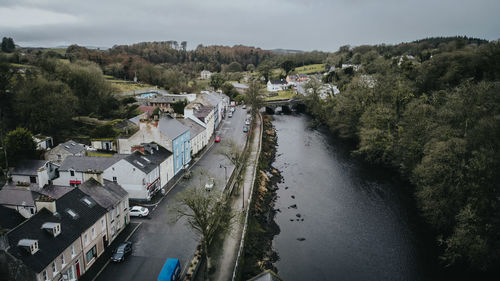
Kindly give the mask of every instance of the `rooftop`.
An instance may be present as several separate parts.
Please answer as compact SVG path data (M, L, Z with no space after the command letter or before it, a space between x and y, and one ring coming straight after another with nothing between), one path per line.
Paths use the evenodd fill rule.
M61 165L58 171L67 171L71 169L79 172L83 172L91 170L92 171L103 171L105 170L120 160L126 157L126 155L116 154L112 157L86 157L68 156Z
M206 129L195 121L189 118L184 118L186 119L179 119L178 121L182 123L184 126L188 127L190 131L190 136L192 140L194 138L205 130Z
M104 180L104 185L100 184L98 181L93 178L91 178L79 186L79 189L93 199L100 205L108 210L112 208L126 197L128 193L118 184L112 181Z
M44 166L47 162L47 160L21 160L17 165L11 173L13 175L21 175L32 176L36 176L39 169Z
M85 145L81 144L71 140L67 141L67 142L59 144L58 147L64 148L64 149L72 154L76 154L81 153L84 149L85 151Z
M54 260L66 249L79 238L81 234L106 214L106 209L97 204L90 206L81 200L88 195L76 188L56 201L57 213L53 214L45 208L41 210L29 219L10 231L7 236L10 244L9 253L20 260L31 269L35 272L40 272L50 264ZM22 239L34 240L38 241L39 250L33 255L27 251L17 246ZM61 233L55 237L42 229L42 225L46 223L61 223Z
M11 208L8 208L0 205L0 217L2 218L0 221L0 231L2 230L6 230L14 228L25 220L26 219L15 210Z
M145 155L140 152L138 150L124 158L128 162L143 172L147 174L154 170L157 167L166 159L172 155L172 153L163 147L158 144L158 150L154 149L152 154L145 151Z
M185 126L180 122L177 120L170 117L163 117L159 119L158 127L161 133L165 135L172 140L176 139L178 137L187 131L189 131L189 128Z

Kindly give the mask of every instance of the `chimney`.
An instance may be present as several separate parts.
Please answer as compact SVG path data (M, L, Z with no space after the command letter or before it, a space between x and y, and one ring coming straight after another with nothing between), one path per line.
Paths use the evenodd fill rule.
M93 178L102 185L104 184L103 179L103 175L102 177L103 172L102 171L94 170L88 170L84 172L84 180L86 181L92 178Z
M49 196L44 195L40 195L36 200L35 198L35 206L38 212L40 209L45 208L53 213L56 213L57 209L56 208L56 200L53 198Z

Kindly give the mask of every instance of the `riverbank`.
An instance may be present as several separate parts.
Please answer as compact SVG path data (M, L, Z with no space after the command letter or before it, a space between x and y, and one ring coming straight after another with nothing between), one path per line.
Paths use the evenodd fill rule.
M276 272L277 270L274 264L279 258L277 253L272 248L272 242L275 235L279 234L280 230L274 219L276 212L274 205L276 199L277 183L283 180L278 170L273 168L272 164L276 155L277 136L272 124L272 116L268 115L263 115L263 130L261 154L259 160L257 173L252 196L253 200L250 206L249 212L250 212L248 223L247 236L244 248L244 253L240 262L240 269L237 275L237 280L247 280L265 270L270 269Z

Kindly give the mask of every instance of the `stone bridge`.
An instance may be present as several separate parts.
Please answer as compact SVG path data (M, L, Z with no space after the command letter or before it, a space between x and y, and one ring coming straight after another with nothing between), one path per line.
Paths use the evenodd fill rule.
M272 114L274 114L277 108L281 108L281 111L287 113L287 112L291 112L292 110L303 111L305 108L305 104L303 99L301 98L291 98L293 99L279 100L265 101L264 104L267 113Z

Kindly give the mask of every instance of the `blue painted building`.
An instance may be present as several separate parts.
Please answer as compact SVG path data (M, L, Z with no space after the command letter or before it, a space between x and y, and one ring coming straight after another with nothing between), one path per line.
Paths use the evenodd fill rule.
M191 159L190 128L184 125L177 120L169 117L164 117L159 120L158 127L161 133L167 137L172 141L172 148L174 167L174 174L176 174L190 163Z

